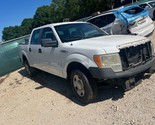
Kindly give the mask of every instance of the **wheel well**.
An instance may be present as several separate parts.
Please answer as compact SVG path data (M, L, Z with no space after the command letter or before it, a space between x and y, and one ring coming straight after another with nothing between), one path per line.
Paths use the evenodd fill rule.
M155 9L153 12L153 18L155 21Z
M23 62L27 61L27 59L25 55L22 55L22 58Z
M91 74L87 68L83 65L77 62L73 62L69 64L67 68L67 79L70 79L71 72L74 70L79 70L85 74L86 75L88 76L86 77L91 77Z

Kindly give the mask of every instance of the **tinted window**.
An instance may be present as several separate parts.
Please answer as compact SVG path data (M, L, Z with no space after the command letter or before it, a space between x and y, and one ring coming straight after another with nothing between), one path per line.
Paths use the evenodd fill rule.
M128 14L137 14L143 11L143 9L139 7L135 7L130 9L129 9L125 11L124 12Z
M106 16L104 15L102 16L100 16L92 19L87 22L89 22L99 27L100 29L100 27L104 27L107 23L106 22Z
M55 35L54 36L53 32L51 28L44 28L41 36L41 39L52 39L54 42L56 40Z
M32 35L31 42L31 44L40 44L39 39L40 29L36 30L35 30Z
M149 5L150 3L151 7L155 7L155 2L150 2Z
M145 4L142 4L138 6L140 6L140 7L144 8L149 5Z
M105 26L113 22L114 22L115 18L114 14L109 14L107 15L103 15L92 19L87 22L89 22L99 27L100 28Z
M62 42L68 42L77 40L86 39L88 38L102 36L106 34L101 30L95 26L91 24L87 23L77 23L75 24L67 24L63 25L55 26L55 28Z
M115 19L115 18L114 14L110 14L108 15L107 16L107 24L113 23Z

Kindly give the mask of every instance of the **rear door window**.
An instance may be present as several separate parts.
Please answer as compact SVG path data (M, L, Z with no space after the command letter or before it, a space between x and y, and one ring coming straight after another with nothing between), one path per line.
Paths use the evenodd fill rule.
M139 5L141 8L144 8L148 6L147 4L143 4Z
M110 14L108 15L107 16L107 25L113 23L115 19L115 18L114 14Z
M106 17L107 16L103 15L92 19L87 22L89 22L99 27L100 28L106 26L107 22L106 24Z
M100 28L105 26L113 22L114 22L115 18L114 14L106 14L108 15L103 15L92 19L87 22L89 22L99 27Z
M144 9L139 7L135 7L124 11L125 13L130 14L136 14L141 13Z

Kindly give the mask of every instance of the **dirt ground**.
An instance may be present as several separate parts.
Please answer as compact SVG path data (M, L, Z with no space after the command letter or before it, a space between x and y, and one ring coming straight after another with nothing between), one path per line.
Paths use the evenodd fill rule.
M151 77L145 76L145 77L140 84L131 90L124 93L121 89L117 88L109 87L99 89L99 93L97 99L92 103L87 105L83 105L77 102L71 91L71 89L68 81L52 75L42 72L39 73L36 77L32 78L28 77L24 69L19 70L14 72L0 78L0 125L155 125L155 72ZM152 36L152 40L155 45L155 32Z

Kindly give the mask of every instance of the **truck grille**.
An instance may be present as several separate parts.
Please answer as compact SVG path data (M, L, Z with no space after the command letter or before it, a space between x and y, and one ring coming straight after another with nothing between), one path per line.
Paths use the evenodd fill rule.
M120 52L119 52L122 64L123 71L124 70L125 70L135 67L135 66L143 64L150 60L151 60L152 56L151 42L147 42L147 43L135 46L130 46L132 47L120 49Z

